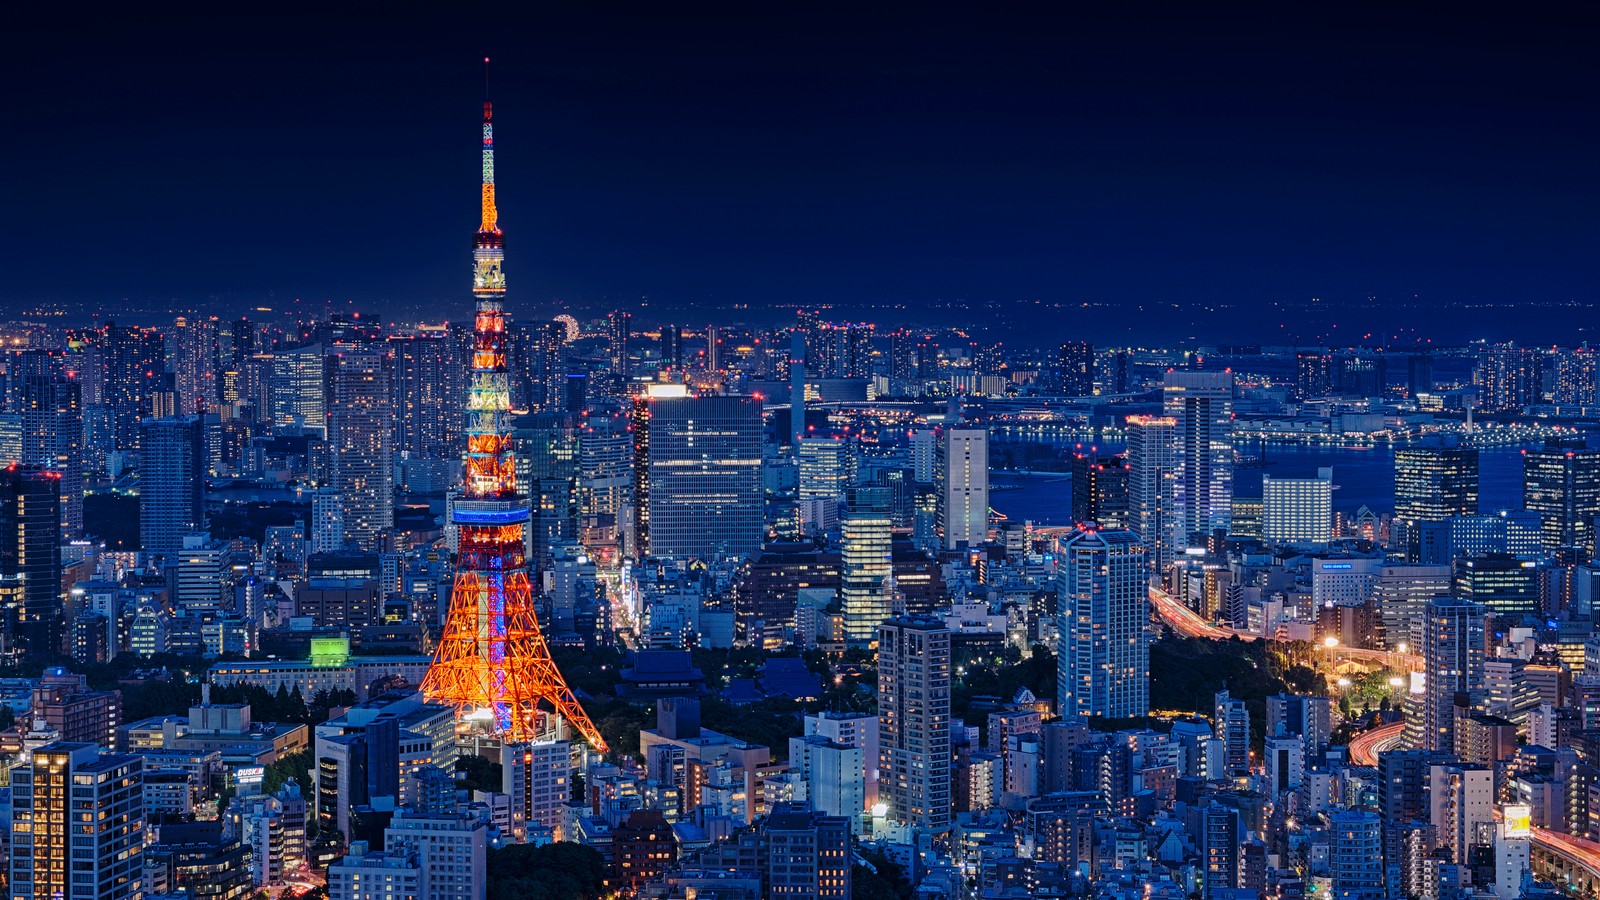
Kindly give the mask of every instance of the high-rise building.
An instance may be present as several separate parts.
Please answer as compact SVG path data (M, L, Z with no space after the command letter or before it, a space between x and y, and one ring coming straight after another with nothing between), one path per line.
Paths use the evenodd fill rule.
M219 319L214 316L179 316L175 321L171 337L173 346L175 386L179 414L205 416L220 399L218 374L219 370Z
M1243 836L1238 808L1214 802L1205 807L1201 813L1202 831L1203 895L1208 898L1217 897L1219 893L1237 889L1239 882L1239 853Z
M843 611L846 640L862 644L868 643L876 636L878 625L892 614L886 581L893 575L892 551L893 535L888 489L879 487L857 487L848 491L845 515L841 523L841 571L840 598Z
M1435 597L1428 605L1425 616L1421 651L1426 667L1424 691L1417 699L1421 704L1411 745L1420 749L1454 752L1455 699L1457 693L1482 686L1484 682L1486 608L1482 605L1454 597Z
M836 324L824 323L817 326L811 333L807 348L806 359L810 374L816 377L832 379L858 379L871 377L873 324L851 323Z
M267 411L274 430L301 428L321 436L326 434L328 405L328 359L321 345L313 344L276 351L271 360Z
M636 894L645 883L661 875L676 861L678 848L673 829L660 809L634 809L611 831L612 883L626 894Z
M648 496L635 499L649 527L639 555L682 558L710 558L747 555L759 549L763 532L762 427L760 402L746 396L713 396L695 397L658 391L644 401L647 442L634 466L643 474Z
M620 311L613 311L607 318L607 337L610 350L610 360L612 374L625 380L629 376L631 327L631 313Z
M685 365L685 359L683 339L683 326L679 324L668 324L661 327L660 354L663 367L681 371Z
M1129 512L1129 468L1125 456L1101 456L1079 453L1072 458L1072 518L1075 523L1094 522L1105 528L1131 528Z
M1075 397L1086 397L1094 394L1096 371L1094 345L1079 341L1063 343L1058 350L1058 367L1060 391L1064 396Z
M47 468L60 474L62 533L69 540L82 536L83 518L84 425L80 383L61 376L40 375L27 377L22 389L22 463Z
M1059 644L1057 707L1062 716L1122 718L1146 716L1149 711L1149 607L1146 586L1146 549L1134 533L1123 530L1103 530L1085 524L1060 541L1058 549Z
M384 844L388 853L415 853L422 867L425 889L422 894L431 900L485 900L487 892L487 823L475 815L432 814L404 810L396 812L384 834Z
M920 335L906 328L900 328L890 333L890 361L889 374L891 379L904 382L913 380L917 373L916 361L917 345Z
M426 459L450 459L460 455L460 410L465 404L464 387L460 374L462 367L454 352L450 338L444 330L428 330L418 334L390 339L389 345L394 364L395 396L395 450Z
M394 498L393 406L387 358L377 353L344 353L336 358L332 375L332 408L327 418L332 486L344 505L345 540L367 551L380 550L384 534L393 528Z
M1223 747L1223 765L1225 772L1231 775L1248 773L1251 734L1250 723L1250 713L1243 700L1233 698L1225 688L1214 696L1213 730Z
M938 525L945 549L980 546L988 540L989 487L987 431L982 429L952 428L944 432L937 444L935 475L939 489L939 510Z
M1383 857L1383 835L1382 820L1376 813L1342 809L1330 815L1329 867L1332 878L1332 900L1379 900L1386 896L1383 866L1377 864Z
M1332 527L1332 470L1323 468L1317 478L1275 478L1269 475L1263 475L1263 502L1262 539L1271 543L1318 545L1330 542Z
M162 335L155 328L121 327L107 322L104 334L105 347L102 357L105 366L104 399L113 416L114 446L116 450L135 450L139 445L141 419L149 414L151 397L165 381L164 344Z
M1514 620L1540 613L1540 572L1535 565L1509 554L1489 554L1456 559L1453 571L1452 592L1458 599L1482 605L1497 618Z
M1329 396L1333 387L1333 356L1325 351L1312 350L1296 352L1296 368L1295 397L1299 399L1315 399Z
M1457 864L1466 864L1471 846L1491 843L1493 821L1494 773L1489 766L1467 763L1436 763L1429 768L1429 789L1430 821L1436 830L1439 847L1444 850L1449 860Z
M1175 452L1177 419L1172 417L1131 416L1126 419L1127 443L1129 527L1146 544L1148 564L1162 572L1173 561L1172 538L1172 492L1177 470Z
M767 818L763 830L767 852L763 897L803 900L847 900L851 895L851 830L849 816L830 814L819 808L813 811L800 804L777 805Z
M134 900L142 896L145 821L143 760L135 755L103 754L91 743L57 742L34 751L31 761L12 770L11 897L33 900Z
M1480 389L1479 408L1486 411L1516 411L1544 401L1544 354L1537 350L1514 347L1510 345L1498 345L1481 350L1475 375Z
M1591 406L1600 401L1600 352L1587 346L1575 349L1562 351L1558 357L1554 398L1556 403Z
M1414 398L1420 393L1431 393L1435 388L1432 356L1426 353L1411 354L1407 359L1407 384L1409 396Z
M879 748L880 802L885 802L890 819L938 833L948 828L952 818L950 715L951 683L951 633L942 620L929 617L903 617L888 620L879 626Z
M1372 590L1373 605L1378 609L1385 647L1392 650L1411 651L1421 646L1424 617L1428 603L1435 597L1450 594L1453 570L1447 565L1389 564L1380 568Z
M802 523L808 530L817 531L829 530L836 524L838 504L853 481L853 449L851 441L824 437L820 438L804 438L795 445L797 476L797 499L800 505Z
M866 768L863 748L834 741L826 736L813 734L789 739L789 773L805 790L804 798L813 808L827 815L853 817L857 822L866 808L865 774Z
M197 417L144 419L140 429L140 541L143 552L161 555L176 553L182 549L185 535L205 529L204 498L206 468L201 423Z
M1583 547L1593 552L1595 545L1595 522L1600 513L1600 450L1553 447L1526 451L1523 458L1524 508L1542 515L1543 548L1548 552L1562 547Z
M40 467L13 464L0 470L0 615L4 615L0 635L6 650L17 650L47 658L60 654L65 624L61 577L62 530L60 526L61 478L58 472Z
M1175 456L1176 476L1173 486L1173 520L1175 551L1192 546L1203 546L1213 529L1227 530L1230 526L1233 480L1232 410L1234 385L1232 372L1170 371L1166 374L1163 393L1165 414L1177 420Z
M880 748L877 717L866 713L824 711L803 717L804 736L821 736L833 743L861 750L864 769L864 789L863 802L867 808L878 802L879 784Z
M1398 449L1395 454L1395 519L1414 530L1419 523L1440 522L1454 515L1476 515L1478 511L1479 455L1477 448L1424 446ZM1410 558L1416 559L1414 538Z

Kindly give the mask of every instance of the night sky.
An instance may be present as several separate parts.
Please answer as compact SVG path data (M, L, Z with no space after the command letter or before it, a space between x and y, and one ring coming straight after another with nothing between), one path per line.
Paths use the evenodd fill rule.
M1208 5L1090 10L1051 5L980 9L794 4L454 4L434 17L398 15L394 5L336 4L263 6L258 17L154 13L8 21L5 126L0 146L0 300L10 312L36 302L213 304L220 311L298 299L399 313L465 304L477 207L477 128L484 56L492 56L500 200L513 302L547 313L649 303L664 316L795 303L869 307L955 306L1100 303L1065 327L1113 336L1160 328L1147 313L1154 304L1178 303L1175 332L1220 338L1318 332L1321 313L1271 304L1323 298L1329 321L1365 297L1441 304L1595 302L1600 262L1596 100L1600 68L1582 6L1503 5L1492 19L1467 6L1440 15L1353 4L1284 4L1217 16ZM1483 332L1566 340L1594 322L1592 305L1574 314L1471 312L1445 318ZM1435 315L1396 314L1380 327L1420 326L1460 340Z

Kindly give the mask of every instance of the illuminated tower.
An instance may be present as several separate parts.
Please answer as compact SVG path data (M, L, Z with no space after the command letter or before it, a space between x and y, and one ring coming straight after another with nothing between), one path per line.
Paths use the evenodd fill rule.
M525 550L525 534L530 522L529 502L519 493L513 454L504 308L503 237L497 223L493 174L492 105L486 101L483 108L483 145L482 222L475 238L474 292L476 305L471 381L464 424L467 438L463 494L453 505L452 521L459 533L459 554L450 607L433 663L422 685L429 702L450 704L489 725L509 742L539 739L542 700L596 749L603 752L608 748L554 664L535 614Z

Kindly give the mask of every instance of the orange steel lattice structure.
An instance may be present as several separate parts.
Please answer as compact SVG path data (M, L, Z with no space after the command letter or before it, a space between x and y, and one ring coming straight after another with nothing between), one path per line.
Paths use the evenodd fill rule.
M471 385L467 404L464 496L453 505L452 522L458 529L459 551L449 610L432 665L423 682L426 700L455 706L465 713L488 716L493 730L509 741L527 741L539 736L542 706L547 706L597 750L605 753L608 747L559 672L537 620L525 551L525 534L530 522L530 504L518 492L508 416L510 407L504 308L503 241L494 204L492 106L485 102L483 122L483 219L475 240L474 293L477 301Z

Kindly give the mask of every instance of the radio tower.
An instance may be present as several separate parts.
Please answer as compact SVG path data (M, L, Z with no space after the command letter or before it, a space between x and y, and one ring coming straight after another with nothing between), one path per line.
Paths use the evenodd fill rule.
M466 407L465 493L453 506L452 520L459 532L459 554L448 614L434 660L422 684L427 701L453 705L470 717L483 719L508 741L526 741L539 737L542 700L600 753L608 748L555 665L536 617L525 552L525 531L530 521L529 501L518 492L508 415L510 409L504 308L503 237L497 222L493 168L492 103L483 103L482 138L482 221L475 237L473 290L476 306L471 386Z

